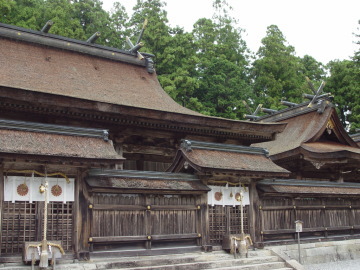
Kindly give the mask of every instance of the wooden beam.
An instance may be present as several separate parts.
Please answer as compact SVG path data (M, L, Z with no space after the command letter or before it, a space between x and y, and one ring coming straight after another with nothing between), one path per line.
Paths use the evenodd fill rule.
M141 241L145 241L147 240L147 236L146 235L143 235L139 236L118 236L100 237L89 237L89 243L101 243L126 242Z
M131 154L135 154L152 155L156 155L168 157L174 157L176 152L177 151L173 148L174 149L164 147L150 146L145 145L125 144L123 146L123 154L126 155L130 153Z

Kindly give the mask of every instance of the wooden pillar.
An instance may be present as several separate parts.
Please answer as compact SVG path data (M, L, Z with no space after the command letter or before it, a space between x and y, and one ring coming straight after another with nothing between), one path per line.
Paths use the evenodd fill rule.
M89 241L91 230L90 226L91 222L89 212L89 207L90 203L89 197L84 180L85 174L81 169L79 169L75 181L75 191L74 214L74 241L75 252L78 259L87 258L89 250Z
M3 213L2 215L3 210L4 192L4 167L2 162L0 160L0 246L2 242L2 219ZM1 245L0 247L0 256L1 254Z
M152 214L151 213L151 206L150 196L147 194L145 194L145 202L147 209L145 212L145 217L144 215L145 220L144 224L145 228L145 235L150 236L152 235L152 227L151 218ZM153 240L149 239L145 242L145 248L147 249L151 249L152 241ZM154 224L155 226L157 225L155 224ZM150 210L149 208L150 206Z
M203 246L204 251L209 251L212 249L210 243L210 232L209 225L210 227L209 220L209 210L207 201L207 193L205 193L199 196L199 204L200 208L198 211L198 220L200 224L198 226L199 233L202 235L201 242L202 248Z
M354 232L354 225L356 225L355 212L352 206L353 204L353 200L349 199L349 224L351 227L351 233L353 236Z
M250 200L249 211L249 228L250 236L255 246L257 246L257 243L261 242L261 219L259 210L260 202L261 204L256 187L256 183L257 182L253 181L249 184L249 196Z

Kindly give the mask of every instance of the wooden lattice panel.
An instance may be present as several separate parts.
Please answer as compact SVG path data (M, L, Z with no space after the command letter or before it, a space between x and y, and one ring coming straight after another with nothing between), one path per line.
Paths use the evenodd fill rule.
M39 241L42 239L43 215L44 202L35 202L31 203L27 202L3 202L3 211L1 231L1 254L21 254L24 242ZM70 250L72 247L72 231L73 227L72 208L73 204L69 202L65 204L58 202L51 202L48 206L48 221L47 240L61 240L64 250Z
M239 207L228 206L224 206L219 205L211 206L209 204L209 215L210 243L213 245L222 245L223 236L226 234L240 234L241 230L241 223L240 216L241 216ZM244 226L244 232L249 234L248 223L248 206L243 208Z

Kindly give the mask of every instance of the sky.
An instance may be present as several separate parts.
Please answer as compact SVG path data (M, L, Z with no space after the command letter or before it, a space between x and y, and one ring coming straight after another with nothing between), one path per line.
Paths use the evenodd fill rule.
M359 49L359 45L354 44L356 39L353 33L360 33L357 29L360 25L357 23L360 19L360 0L258 0L228 0L228 2L233 8L231 15L239 21L238 26L245 30L243 37L251 51L256 52L261 44L261 39L265 37L267 27L273 24L277 26L286 38L288 45L295 47L296 55L302 57L307 54L326 65L331 60L340 60L349 59L353 56L355 51ZM187 31L191 31L194 23L200 18L211 18L213 13L212 0L164 0L167 4L165 8L170 25L183 27ZM132 13L132 8L136 5L137 0L117 0L119 2L124 5L129 15ZM104 9L109 11L116 0L108 0L102 0Z

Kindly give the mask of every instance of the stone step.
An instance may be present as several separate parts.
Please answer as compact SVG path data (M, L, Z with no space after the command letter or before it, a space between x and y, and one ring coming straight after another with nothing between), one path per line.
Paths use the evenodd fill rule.
M230 267L228 267L214 268L210 270L293 270L293 268L289 268L285 266L285 263L267 263L269 264L264 264L246 265L241 265Z
M105 269L122 270L183 270L187 270L210 269L247 269L262 270L282 268L285 267L285 263L277 261L277 257L271 257L269 258L245 259L235 259L224 261L205 261L189 263L157 264L145 265L147 266L131 267L107 268Z
M187 270L210 269L245 269L260 270L275 269L288 270L283 262L277 256L273 256L271 250L251 250L248 254L248 258L240 258L234 259L234 256L224 251L217 251L206 253L202 252L183 254L175 254L152 256L124 257L95 259L85 262L70 263L70 261L60 261L55 268L58 270L91 270L95 269L100 270L110 269L117 270L121 269L132 270L142 270L146 269L151 270L178 270L182 269ZM10 264L2 267L1 269L18 270L29 269L29 266Z

